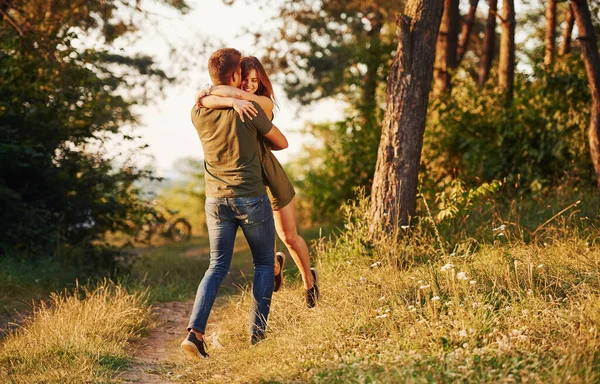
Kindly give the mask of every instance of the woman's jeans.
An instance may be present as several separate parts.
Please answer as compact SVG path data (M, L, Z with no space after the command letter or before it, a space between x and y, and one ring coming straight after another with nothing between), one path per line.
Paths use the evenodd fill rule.
M250 333L255 336L263 337L265 332L274 282L274 254L275 232L272 209L267 194L259 197L207 198L205 206L207 223L210 245L210 265L199 285L187 330L194 329L205 334L206 324L220 286L230 267L237 229L241 226L252 253L254 268L253 295L253 302L250 311Z

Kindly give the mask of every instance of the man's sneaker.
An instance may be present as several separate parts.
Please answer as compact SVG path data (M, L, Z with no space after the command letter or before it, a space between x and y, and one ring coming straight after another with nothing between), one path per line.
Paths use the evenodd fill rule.
M189 332L188 336L186 338L181 345L182 350L188 357L193 358L208 358L209 354L205 350L206 344L203 339L199 341L196 336L193 332Z
M275 292L279 291L281 287L283 284L283 269L285 262L286 255L282 252L277 252L275 256L276 261L279 265L279 273L274 276L274 284L273 291Z
M250 340L251 345L255 345L266 338L266 336L263 332L262 334L252 334Z
M313 285L310 289L306 290L306 303L308 308L312 308L315 307L318 301L319 297L318 278L318 274L316 270L317 269L311 268L311 273L313 277Z

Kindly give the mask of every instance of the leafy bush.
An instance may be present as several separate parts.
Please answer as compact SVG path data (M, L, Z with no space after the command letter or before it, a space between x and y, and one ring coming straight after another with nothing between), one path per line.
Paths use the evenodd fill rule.
M452 99L437 99L432 106L425 135L423 160L425 164L425 174L436 183L444 183L451 177L458 177L470 184L483 181L504 180L508 186L522 187L531 192L536 193L561 183L588 185L592 180L593 171L587 146L586 130L589 122L589 92L586 78L580 62L566 58L554 72L537 72L529 76L521 75L517 77L514 103L510 106L503 105L501 96L491 87L479 89L471 78L463 79L457 78Z

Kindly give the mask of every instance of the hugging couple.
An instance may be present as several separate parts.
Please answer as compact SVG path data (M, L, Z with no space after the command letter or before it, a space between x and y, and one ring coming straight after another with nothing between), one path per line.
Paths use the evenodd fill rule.
M303 238L297 234L296 225L295 191L284 170L271 151L288 148L287 140L278 128L271 123L276 102L272 86L259 60L254 57L243 57L239 51L226 47L213 53L207 63L213 86L208 85L197 94L191 117L202 144L204 154L206 202L205 207L210 246L210 265L199 285L187 329L189 333L181 345L182 350L190 357L208 357L204 336L206 324L220 286L230 267L237 229L241 227L251 250L254 267L254 275L250 313L250 340L253 345L265 337L272 293L281 287L285 254L280 252L275 253L275 231L288 249L302 276L305 292L306 305L311 308L316 305L319 295L316 271L311 269L308 248Z

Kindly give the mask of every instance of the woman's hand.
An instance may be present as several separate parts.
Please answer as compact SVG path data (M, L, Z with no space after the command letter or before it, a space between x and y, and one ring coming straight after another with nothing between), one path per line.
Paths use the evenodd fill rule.
M201 99L206 96L211 94L211 89L213 86L209 85L211 84L206 84L201 90L196 93L195 98L195 103L198 107L202 107Z
M244 122L244 115L251 120L253 117L257 116L258 112L256 108L252 102L244 100L237 99L233 99L232 104L233 109L238 113L242 122Z

